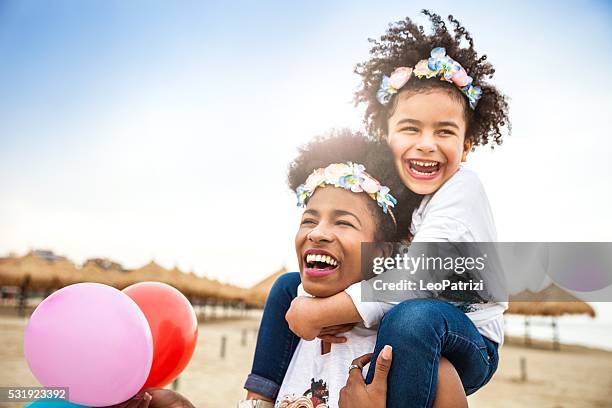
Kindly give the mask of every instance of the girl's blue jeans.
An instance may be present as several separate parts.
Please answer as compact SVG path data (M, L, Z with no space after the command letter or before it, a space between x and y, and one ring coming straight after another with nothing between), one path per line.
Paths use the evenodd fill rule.
M469 318L458 308L446 302L432 299L408 300L397 305L387 313L380 323L372 361L376 361L379 352L387 344L393 346L393 362L388 378L387 408L407 407L432 407L435 396L439 360L442 355L449 360L458 372L467 395L473 393L488 382L496 370L498 362L498 345L480 334ZM297 288L300 282L299 272L283 274L273 285L267 300L258 336L252 371L246 380L245 388L274 400L278 392L299 339L288 327L285 315L292 301L297 295ZM374 364L371 364L365 381L371 383L374 373Z

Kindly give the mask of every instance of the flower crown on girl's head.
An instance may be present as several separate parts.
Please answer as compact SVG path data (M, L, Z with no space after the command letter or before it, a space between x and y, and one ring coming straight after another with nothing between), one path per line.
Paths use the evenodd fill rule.
M445 48L441 47L436 47L431 51L430 58L419 61L414 68L402 67L395 69L391 76L384 76L377 94L377 100L383 105L387 105L390 101L393 95L397 93L409 80L412 74L418 78L430 78L439 76L440 79L454 84L467 98L472 109L475 109L477 103L481 96L482 92L480 87L472 85L472 79L461 65L446 54Z
M330 185L354 192L366 192L381 207L384 213L389 214L392 219L394 224L397 225L396 220L391 209L398 201L390 194L390 190L387 186L383 186L374 178L366 172L364 165L350 162L344 163L333 163L324 168L315 169L309 176L304 184L302 184L296 188L296 193L299 207L304 207L308 198L313 195L314 191L321 186Z

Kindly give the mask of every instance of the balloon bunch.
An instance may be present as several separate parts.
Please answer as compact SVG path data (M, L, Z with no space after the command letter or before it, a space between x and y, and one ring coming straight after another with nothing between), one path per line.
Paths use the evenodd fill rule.
M67 387L69 402L92 407L109 406L128 400L145 387L164 387L175 379L187 365L194 351L198 334L198 326L194 310L185 296L171 286L157 282L141 282L128 287L121 291L106 285L95 283L79 283L62 288L43 300L33 313L25 330L24 349L26 359L33 374L44 387Z

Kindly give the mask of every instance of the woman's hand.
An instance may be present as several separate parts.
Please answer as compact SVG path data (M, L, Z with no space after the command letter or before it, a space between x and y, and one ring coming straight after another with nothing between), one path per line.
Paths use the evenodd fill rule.
M152 397L149 392L141 392L136 395L130 399L119 404L107 407L105 408L150 408L150 404Z
M195 408L193 404L183 396L175 391L159 388L147 388L129 400L108 408Z
M167 389L153 388L151 389L146 389L145 392L150 393L152 397L148 408L195 408L193 404L186 398L177 392Z
M387 380L388 373L391 367L392 357L392 351L391 346L385 346L379 354L376 362L374 378L371 384L366 385L362 375L361 369L351 369L349 375L346 386L341 389L339 401L339 408L357 408L361 407L374 408L386 408ZM352 364L354 364L361 368L371 360L372 354L370 353L353 360Z

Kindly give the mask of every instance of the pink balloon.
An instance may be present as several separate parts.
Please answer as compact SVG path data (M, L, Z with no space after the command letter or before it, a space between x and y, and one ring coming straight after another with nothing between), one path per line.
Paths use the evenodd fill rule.
M69 402L95 407L113 405L129 399L139 391L148 377L152 362L153 346L151 331L143 313L134 301L124 293L112 287L96 283L80 283L62 288L45 299L32 314L25 332L24 349L27 361L33 374L44 387L68 387Z

